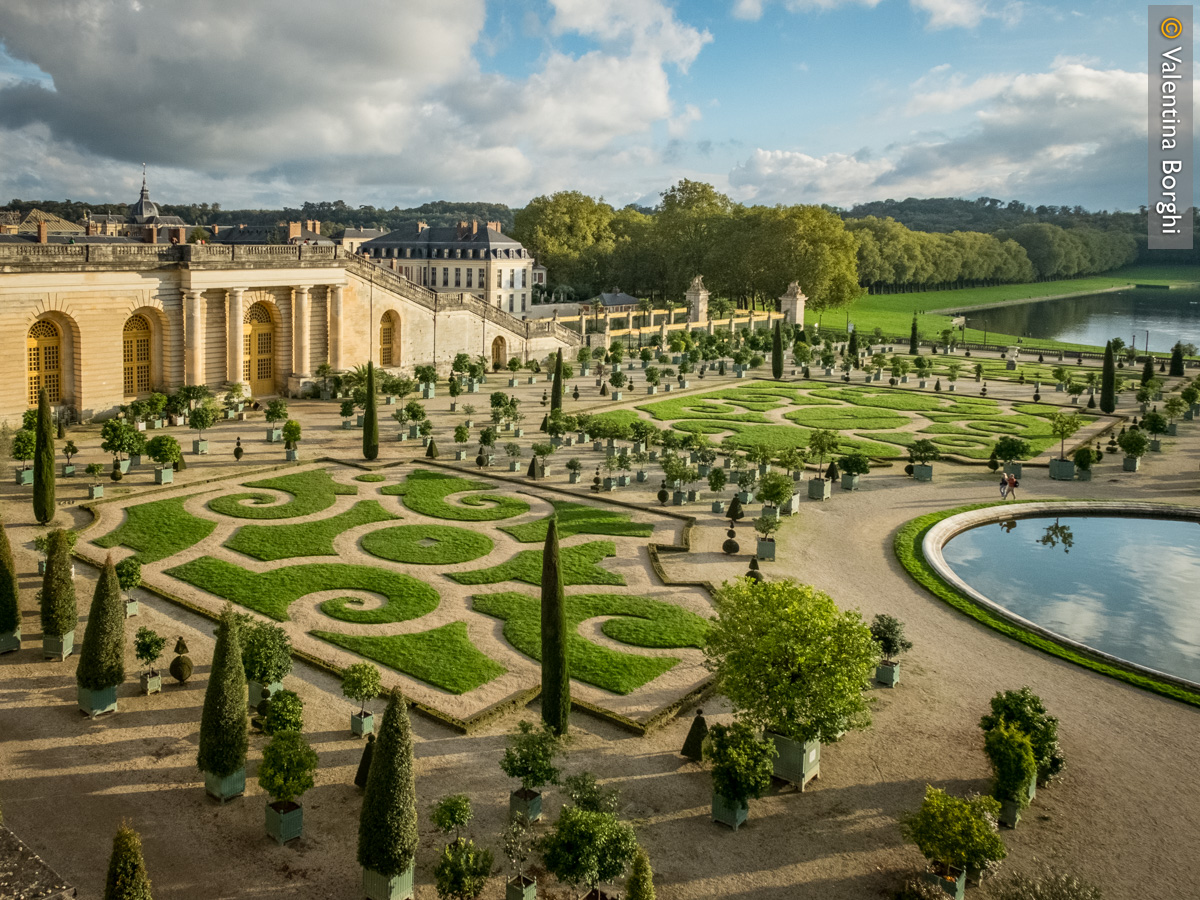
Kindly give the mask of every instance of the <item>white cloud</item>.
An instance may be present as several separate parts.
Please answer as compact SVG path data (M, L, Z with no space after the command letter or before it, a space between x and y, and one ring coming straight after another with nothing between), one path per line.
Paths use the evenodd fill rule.
M607 42L630 43L633 55L649 55L677 65L684 70L693 62L705 44L711 42L712 36L706 31L702 32L677 20L672 9L658 0L550 0L556 13L550 26L559 33L573 31Z
M909 106L910 115L971 109L973 122L964 132L948 135L918 135L873 154L815 156L788 150L758 150L729 174L738 195L760 202L825 202L843 205L887 197L946 196L1054 197L1108 207L1116 197L1125 209L1143 202L1140 185L1132 184L1128 174L1144 164L1146 74L1115 69L1101 70L1063 59L1047 73L989 75L966 83L942 68L922 78Z
M1021 18L1025 4L1019 0L1009 0L1005 3L994 0L908 0L912 9L928 16L928 27L934 30L953 27L975 28L985 19L997 19L1007 24L1013 24ZM816 10L826 10L853 4L874 8L881 0L780 0L781 4L790 12L806 12ZM773 0L735 0L731 13L736 18L754 21L761 18L766 4Z
M668 132L671 137L680 137L687 133L689 126L694 122L699 121L702 117L700 110L694 104L687 104L682 113L668 120Z

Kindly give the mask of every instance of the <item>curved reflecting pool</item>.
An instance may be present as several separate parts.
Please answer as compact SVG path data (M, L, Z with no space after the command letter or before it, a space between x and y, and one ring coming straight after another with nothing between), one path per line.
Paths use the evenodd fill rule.
M951 538L942 549L947 564L965 582L1000 606L1051 631L1109 654L1197 683L1200 677L1200 523L1181 519L1124 518L1113 516L1052 516L1008 520L970 529Z

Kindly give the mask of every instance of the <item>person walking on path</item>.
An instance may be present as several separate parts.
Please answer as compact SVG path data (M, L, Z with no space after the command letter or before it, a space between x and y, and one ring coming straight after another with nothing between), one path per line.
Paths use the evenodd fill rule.
M1014 474L1009 474L1007 479L1008 495L1008 499L1015 499L1015 493L1019 483Z
M1008 491L1008 475L1002 475L999 486L1000 496L1002 500L1006 500Z

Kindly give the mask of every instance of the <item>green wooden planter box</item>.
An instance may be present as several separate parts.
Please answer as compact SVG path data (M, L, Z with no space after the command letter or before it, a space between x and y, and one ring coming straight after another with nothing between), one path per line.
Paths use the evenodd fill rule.
M506 880L505 900L536 900L537 894L537 884L536 879L529 876L522 875Z
M21 637L20 628L15 630L6 632L0 632L0 654L18 651L21 649Z
M774 762L774 777L797 784L802 792L806 784L811 780L819 777L821 744L817 741L798 742L768 731L764 736L774 743L777 753Z
M293 449L291 450L285 450L285 460L291 462L298 461L298 450Z
M922 878L929 883L940 888L950 897L963 900L966 886L966 872L952 867L946 867L945 874L932 871L922 872Z
M818 501L830 499L831 497L832 481L823 478L819 479L815 478L808 481L808 495L809 499Z
M266 438L267 442L274 443L282 441L282 429L273 427L266 430Z
M228 776L221 777L209 772L204 772L205 788L208 795L224 803L231 799L242 796L245 792L245 770L244 766Z
M841 488L845 491L855 491L859 490L859 481L861 475L841 474Z
M894 688L899 681L899 662L885 662L879 664L876 669L875 679L877 683Z
M725 503L721 500L712 501L711 510L714 514L723 514L725 511Z
M268 804L265 808L265 825L267 833L282 845L288 841L300 838L303 830L303 808L300 804L292 802L277 802Z
M1177 436L1177 423L1169 423L1167 430L1167 435L1173 437Z
M1152 438L1149 442L1151 452L1161 452L1161 440L1157 438Z
M125 601L125 617L128 618L135 617L140 613L139 601L130 599Z
M436 395L436 387L430 383L421 388L422 399L433 399Z
M348 419L344 419L341 423L341 428L344 430L353 430L354 424Z
M352 714L351 719L351 730L353 735L357 737L361 737L374 732L374 721L372 712Z
M155 469L155 484L169 484L173 483L174 470L170 467L164 467Z
M274 682L266 685L247 679L248 695L248 704L251 709L256 709L262 698L261 694L264 687L268 690L270 696L273 697L275 693L282 689L282 682Z
M774 561L776 548L774 538L763 539L759 538L756 542L756 557L761 561Z
M1005 474L1010 474L1015 476L1019 481L1023 476L1023 464L1019 462L1009 462L1004 465L1004 470Z
M509 814L510 820L516 817L518 813L523 815L528 822L534 822L542 816L542 793L520 789L510 793Z
M71 477L75 475L76 471L76 466L72 464L63 464L62 469L62 473L63 477Z
M1021 809L1019 801L1015 800L1001 800L1001 809L998 818L998 822L1002 826L1014 829L1020 820Z
M932 482L933 478L933 467L930 465L918 464L914 464L914 479L920 482Z
M1076 473L1076 480L1084 482L1090 482L1093 478L1093 472L1089 469L1085 470L1080 468Z
M363 869L363 892L368 900L411 900L414 896L414 871L411 862L409 866L404 872L394 876L385 876L366 868Z
M28 486L33 484L34 473L32 468L22 468L15 471L15 484L22 486Z
M569 484L578 484L581 476L579 472L569 472Z
M1052 458L1049 462L1049 475L1052 480L1073 480L1075 473L1075 465L1072 460L1056 459Z
M1140 457L1124 457L1123 462L1123 470L1129 472L1137 472L1140 468Z
M74 630L60 636L50 635L43 635L43 658L64 660L72 654L74 642Z
M102 690L92 690L77 686L77 697L80 710L92 718L107 713L117 711L117 700L116 685Z
M208 440L193 440L192 445L194 455L208 455Z
M91 485L88 489L88 495L89 499L102 499L104 495L104 485Z
M140 684L143 695L148 695L162 692L162 680L161 675L157 674L142 674L140 677Z
M714 791L711 804L713 821L728 826L736 832L739 826L745 822L748 816L748 803L737 804L730 801Z

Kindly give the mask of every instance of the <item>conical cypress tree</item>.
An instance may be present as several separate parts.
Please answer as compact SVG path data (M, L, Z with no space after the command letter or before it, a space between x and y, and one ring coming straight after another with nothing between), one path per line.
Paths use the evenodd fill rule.
M35 517L39 524L46 525L55 517L54 429L53 420L46 390L42 388L39 392L36 428L36 445L34 461L33 492L33 505Z
M783 346L781 328L781 323L777 320L775 323L772 346L772 375L774 379L778 380L782 378L783 374Z
M0 521L0 634L15 632L19 630L21 619L19 603L19 585L15 570L15 566L7 533L2 521Z
M563 399L563 360L562 349L559 348L556 355L553 384L551 389L550 408L551 413L555 410L561 410Z
M74 581L71 574L71 544L66 532L60 529L54 531L48 536L47 561L41 595L41 623L44 634L59 637L73 631L77 627L78 615Z
M122 824L114 837L112 853L110 857L103 900L152 900L151 885L143 858L140 837L136 831L127 824Z
M1152 355L1148 354L1146 358L1141 376L1140 382L1143 386L1148 381L1154 378L1154 365L1155 361Z
M242 660L240 625L232 606L227 605L221 615L211 669L202 712L197 763L201 771L223 779L244 768L248 744L246 706L247 685Z
M1177 343L1173 348L1170 362L1169 375L1173 377L1183 377L1185 373L1183 352L1181 344Z
M798 333L797 340L804 343L809 343L805 328L802 327Z
M1115 383L1116 375L1115 358L1111 340L1106 343L1102 371L1100 409L1107 414L1115 411Z
M850 332L848 348L847 352L851 359L857 360L859 350L858 335L857 330Z
M86 690L99 691L119 685L124 681L125 621L125 607L115 566L110 555L107 559L96 585L83 640L76 676L77 684Z
M357 860L362 867L389 878L400 875L412 865L418 843L413 747L410 723L405 702L399 692L392 692L382 720L371 761L360 818Z
M919 342L917 318L915 314L911 326L909 351L910 355L919 355Z
M626 900L656 900L656 895L653 883L653 875L648 856L645 850L639 847L633 860L630 875L626 883Z
M431 438L429 445L427 446L425 454L426 458L437 459L439 456L439 452L435 441Z
M374 367L372 362L368 362L367 367L366 392L366 404L364 412L363 445L363 456L368 461L377 459L379 451L379 438Z
M542 719L556 734L563 735L568 731L570 706L570 676L567 645L567 628L563 579L560 562L557 521L556 516L551 516L544 546L541 585L541 613Z

